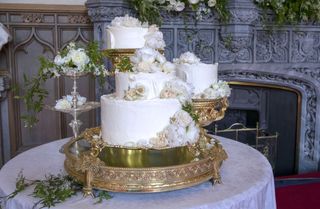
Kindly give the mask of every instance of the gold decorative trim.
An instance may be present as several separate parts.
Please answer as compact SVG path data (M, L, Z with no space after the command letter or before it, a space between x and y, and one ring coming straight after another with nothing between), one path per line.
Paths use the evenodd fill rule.
M202 149L198 149L198 146L190 147L190 153L196 153L192 161L188 162L178 162L174 165L157 167L155 166L146 167L122 166L120 164L116 166L107 166L96 154L96 144L102 145L95 142L85 149L71 152L76 142L79 149L79 140L83 140L92 143L95 139L89 139L77 138L72 140L65 145L65 151L66 159L64 165L67 173L79 181L84 183L85 191L85 195L90 195L90 188L95 188L109 191L120 192L135 192L139 193L154 192L161 192L185 188L213 179L214 184L221 182L220 172L219 171L223 161L227 158L227 154L219 143L212 144L212 148ZM94 128L85 131L80 137L89 137L96 133L98 129ZM131 152L132 150L124 148L119 148L126 152ZM150 160L145 154L140 157ZM157 150L157 152L166 152L166 150ZM99 152L104 152L101 148ZM186 148L177 148L179 149L187 149ZM129 156L128 160L132 160ZM154 150L150 150L152 153Z

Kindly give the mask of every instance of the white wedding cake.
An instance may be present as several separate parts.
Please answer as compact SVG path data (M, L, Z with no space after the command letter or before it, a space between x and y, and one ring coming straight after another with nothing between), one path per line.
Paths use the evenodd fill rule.
M108 144L112 145L132 147L139 147L158 148L182 146L194 143L198 140L199 134L199 129L190 115L181 108L190 100L192 89L184 82L175 76L175 65L167 61L163 55L156 50L151 48L143 48L136 51L135 55L130 58L132 65L132 72L117 72L115 76L116 90L114 94L105 95L101 97L101 119L102 137Z
M181 55L179 59L173 59L176 66L176 74L179 78L188 83L194 87L193 98L200 99L216 99L230 96L231 90L226 82L222 81L218 81L218 63L212 64L207 64L200 62L200 59L194 54L190 52L186 52Z
M164 49L165 45L163 38L163 34L155 24L150 26L146 23L142 23L137 19L133 17L127 15L123 17L116 17L106 29L107 37L107 49L136 49L144 47L144 46L156 49Z

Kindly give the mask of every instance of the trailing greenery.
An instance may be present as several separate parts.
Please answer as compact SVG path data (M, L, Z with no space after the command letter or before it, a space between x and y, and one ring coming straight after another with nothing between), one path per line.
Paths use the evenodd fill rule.
M6 201L15 197L19 193L23 191L28 187L33 185L34 189L31 195L40 200L34 204L33 208L39 205L43 208L48 207L48 208L53 207L57 204L65 201L69 198L73 196L82 191L82 185L77 182L69 176L60 174L56 175L49 174L51 175L46 176L44 180L27 180L23 175L21 171L18 175L16 183L16 187L15 191L8 195L0 198L0 209L1 209L1 204ZM103 200L107 200L113 197L106 191L100 191L96 190L93 194L97 200L94 204L102 203Z
M297 24L301 22L320 22L320 0L255 0L256 3L263 9L265 13L270 10L274 12L276 21L279 25L288 24Z
M197 112L194 111L193 105L192 107L192 103L187 103L182 106L182 110L183 110L189 113L189 114L195 122L198 122L199 120L199 115L195 113Z
M44 57L39 57L40 67L36 75L30 78L25 75L23 76L24 85L21 89L17 87L15 90L16 98L22 100L26 106L27 114L23 115L21 119L25 122L25 127L33 127L38 121L37 114L43 110L45 100L48 95L48 92L44 86L47 80L54 77L58 77L63 74L69 71L90 73L98 77L99 85L104 85L106 73L103 60L104 55L100 50L97 42L90 42L85 49L78 47L73 43L71 42L68 46L58 53L54 60L50 60ZM22 93L22 95L18 94Z
M177 13L181 12L187 9L196 12L196 20L201 20L203 15L207 15L209 11L216 11L222 21L225 22L229 19L230 14L226 7L228 0L192 0L194 1L188 0L128 0L130 4L131 4L138 14L140 21L144 22L148 22L150 24L154 24L161 25L162 21L161 12L163 11Z

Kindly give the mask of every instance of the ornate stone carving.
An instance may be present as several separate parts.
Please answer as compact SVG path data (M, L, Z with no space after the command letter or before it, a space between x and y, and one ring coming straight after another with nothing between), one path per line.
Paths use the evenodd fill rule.
M90 23L90 18L86 15L71 15L68 17L69 23L74 24L86 24Z
M134 16L134 14L132 10L127 8L121 7L114 7L100 6L98 7L89 7L88 10L88 14L91 18L92 22L111 22L115 17L119 16L123 16L127 14Z
M252 38L248 36L241 37L231 36L226 36L219 40L219 49L218 47L219 61L221 63L229 63L233 62L246 63L251 63L252 61Z
M292 62L319 62L320 60L320 32L312 32L314 31L306 32L301 31L297 32L293 32L292 39Z
M236 9L232 9L229 11L231 16L230 22L234 23L243 24L251 24L257 21L259 17L259 14L257 10L251 8L247 8L243 9L235 8Z
M35 13L33 14L23 14L22 17L24 23L42 23L44 19L44 15L39 13L40 14Z
M262 30L264 31L257 31L256 36L256 61L259 62L288 62L289 46L289 35L288 31L275 31L274 33L270 33L270 31L266 31Z

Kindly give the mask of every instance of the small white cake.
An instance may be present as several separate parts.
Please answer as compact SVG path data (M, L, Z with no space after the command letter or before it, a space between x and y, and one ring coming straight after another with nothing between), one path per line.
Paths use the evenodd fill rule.
M149 27L147 23L142 23L137 19L133 17L127 15L123 17L116 17L111 23L106 30L107 36L107 49L137 49L146 46L156 49L162 49L165 47L165 43L163 39L163 34L156 25L152 25Z
M117 99L112 95L105 95L101 97L101 115L102 137L108 144L135 147L140 145L138 144L144 144L150 139L156 136L160 132L170 123L170 119L175 113L181 109L181 105L178 99L160 99L144 100L128 101L121 99Z
M116 93L116 97L119 98L124 98L125 94L126 91L130 89L135 88L139 86L143 86L144 87L146 92L146 97L143 99L150 99L159 98L160 94L166 83L174 78L174 76L166 73L161 72L147 73L140 72L138 73L126 73L120 72L115 75Z
M214 83L217 83L218 79L218 63L213 64L209 64L201 63L199 58L197 58L194 54L190 52L185 52L187 53L182 54L179 59L175 59L174 61L176 65L176 73L179 78L186 82L190 84L194 87L194 93L195 95L201 93L211 85Z

